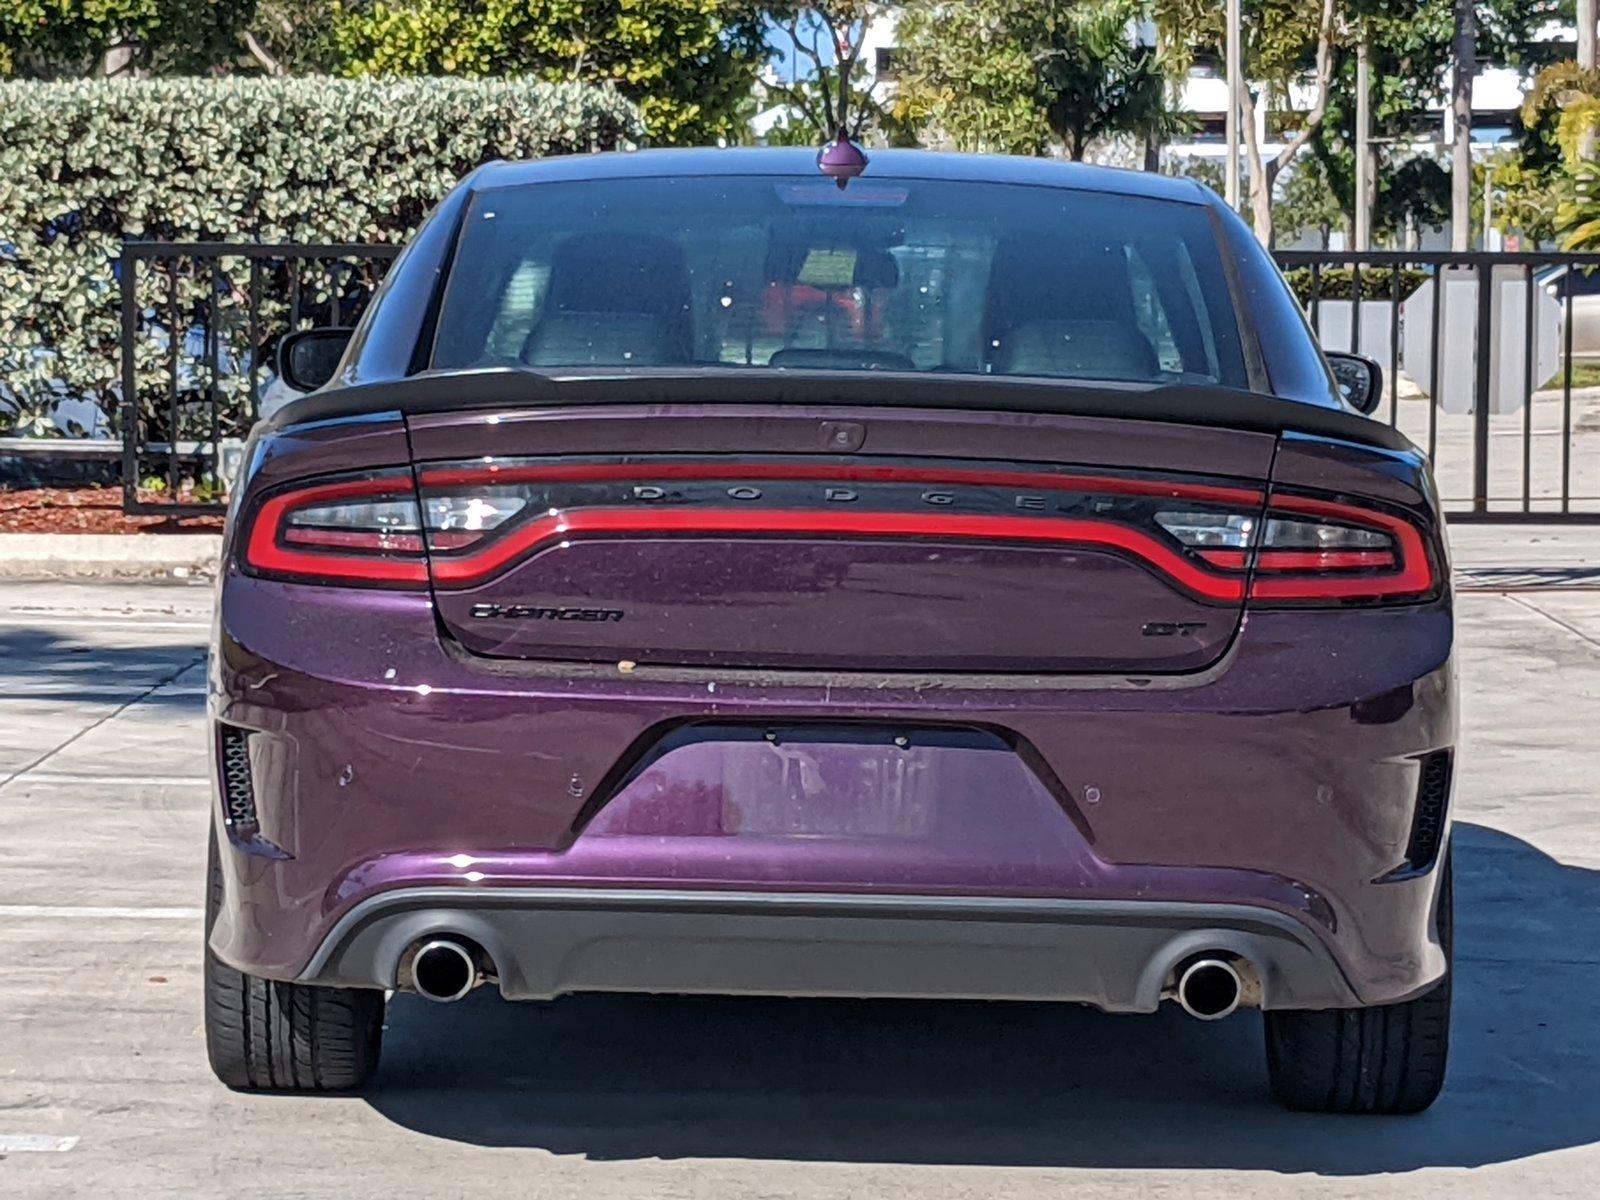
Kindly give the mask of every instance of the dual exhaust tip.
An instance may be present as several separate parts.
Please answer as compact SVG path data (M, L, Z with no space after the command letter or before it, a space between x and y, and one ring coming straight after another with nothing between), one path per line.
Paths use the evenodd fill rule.
M438 1003L451 1003L465 998L483 979L480 953L474 948L453 938L434 938L421 942L410 957L409 980L412 990L426 999Z

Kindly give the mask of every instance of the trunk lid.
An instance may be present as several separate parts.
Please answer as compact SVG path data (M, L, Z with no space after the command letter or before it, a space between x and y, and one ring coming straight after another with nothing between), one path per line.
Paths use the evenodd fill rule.
M1188 544L1197 513L1217 529L1248 529L1260 516L1275 438L1271 433L1084 416L907 409L672 404L533 408L413 415L408 422L428 533L431 579L443 627L466 651L496 657L659 667L926 673L1149 673L1199 670L1221 658L1240 624L1244 590L1242 563L1227 565L1227 543Z

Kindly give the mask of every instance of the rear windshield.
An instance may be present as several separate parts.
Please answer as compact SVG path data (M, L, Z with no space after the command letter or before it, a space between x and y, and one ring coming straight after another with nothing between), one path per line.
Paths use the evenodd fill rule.
M434 367L631 368L709 367L934 372L1166 383L1246 385L1237 327L1209 215L1198 205L1046 187L886 178L857 179L844 191L823 178L687 177L539 184L480 192L468 211L438 320Z

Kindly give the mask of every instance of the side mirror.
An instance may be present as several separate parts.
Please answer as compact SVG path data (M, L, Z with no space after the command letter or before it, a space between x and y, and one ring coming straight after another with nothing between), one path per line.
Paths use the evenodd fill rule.
M1325 356L1332 371L1340 393L1344 400L1363 415L1371 415L1379 406L1383 393L1383 370L1377 362L1362 355L1328 351Z
M289 387L301 392L315 391L332 380L354 331L349 328L319 327L288 334L279 341L276 354L278 375Z

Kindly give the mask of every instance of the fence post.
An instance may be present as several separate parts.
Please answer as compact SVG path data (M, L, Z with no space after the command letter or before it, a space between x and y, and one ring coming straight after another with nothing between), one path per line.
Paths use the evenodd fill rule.
M1489 482L1489 449L1492 336L1492 294L1493 270L1492 259L1485 255L1478 264L1475 375L1473 415L1474 446L1472 510L1476 513L1488 512Z
M136 276L138 260L125 243L119 251L119 280L121 309L120 344L122 465L124 509L130 512L137 499L138 475L138 431L137 378L135 358L135 343L137 335L137 305Z

